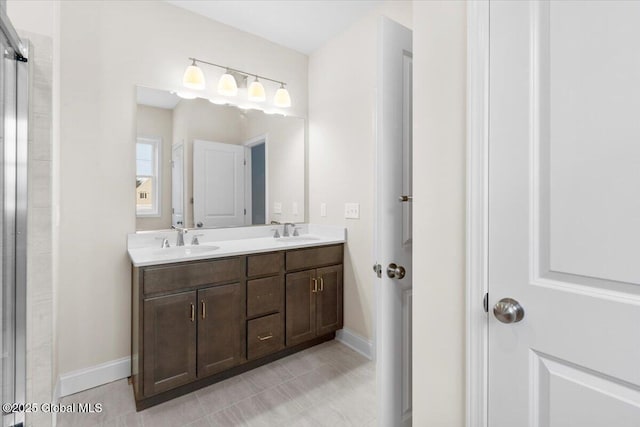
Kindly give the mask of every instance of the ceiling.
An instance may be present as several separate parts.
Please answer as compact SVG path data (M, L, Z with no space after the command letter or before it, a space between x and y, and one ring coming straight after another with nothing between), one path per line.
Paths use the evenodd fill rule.
M308 55L321 46L329 39L345 30L350 25L383 1L357 0L230 0L164 0L169 3L255 35Z
M137 95L137 104L166 109L174 109L180 100L180 98L176 94L166 91L155 89L139 86L136 87Z

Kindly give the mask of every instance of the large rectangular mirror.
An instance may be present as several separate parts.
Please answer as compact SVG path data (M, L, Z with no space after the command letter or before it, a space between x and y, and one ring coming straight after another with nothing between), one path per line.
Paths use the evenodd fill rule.
M240 226L278 222L303 222L305 217L305 119L278 115L270 115L258 110L244 110L235 106L214 104L205 99L183 99L167 91L137 86L136 194L137 230L167 229L171 227L206 228Z

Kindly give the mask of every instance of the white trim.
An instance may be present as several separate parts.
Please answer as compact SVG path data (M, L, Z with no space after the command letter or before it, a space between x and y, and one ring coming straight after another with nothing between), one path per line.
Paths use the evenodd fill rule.
M162 174L162 167L164 166L162 162L163 140L160 136L138 136L136 139L136 150L138 143L149 144L154 147L155 161L153 178L155 178L153 191L154 203L154 209L150 212L139 212L136 208L136 217L141 218L156 218L162 216ZM136 177L137 173L137 166L136 169Z
M128 356L123 358L107 362L91 367L60 375L54 389L54 399L58 400L59 398L73 394L131 376L131 358Z
M467 1L467 195L466 244L467 248L466 273L466 317L467 321L466 350L466 427L488 427L488 422L488 318L482 306L484 295L488 290L487 275L488 269L488 196L489 92L489 1L485 0Z
M364 356L370 360L373 360L373 343L348 328L344 328L336 332L336 340Z

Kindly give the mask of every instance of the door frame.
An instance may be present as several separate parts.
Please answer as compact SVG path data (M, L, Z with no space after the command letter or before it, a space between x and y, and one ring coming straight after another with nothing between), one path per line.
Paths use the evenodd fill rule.
M484 297L488 290L488 179L489 165L488 160L489 138L489 0L467 1L467 171L466 263L466 427L488 427L488 314L484 309Z
M264 133L253 137L246 140L243 144L246 148L245 157L246 162L245 177L245 205L247 208L247 217L250 221L248 225L252 225L252 220L250 220L252 214L251 191L251 156L246 153L251 152L251 148L257 145L264 144L265 148L265 221L270 218L269 205L269 193L268 184L269 180L268 153L268 133Z

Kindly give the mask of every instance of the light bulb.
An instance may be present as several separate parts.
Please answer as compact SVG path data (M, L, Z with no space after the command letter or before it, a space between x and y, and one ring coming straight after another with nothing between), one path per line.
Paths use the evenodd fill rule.
M262 102L266 100L265 90L262 84L258 80L257 75L255 79L251 84L248 89L248 100L256 102Z
M218 93L225 96L236 96L238 91L237 84L235 79L232 75L227 72L221 77L218 83Z
M290 96L288 92L284 86L284 84L281 84L281 86L277 91L274 97L274 105L278 107L286 108L291 106L291 100Z
M200 90L204 89L206 85L204 75L202 70L196 65L196 61L194 59L192 65L189 65L185 71L183 78L183 84L186 88Z

